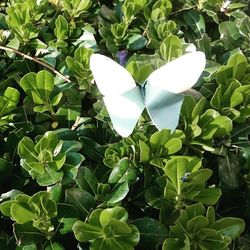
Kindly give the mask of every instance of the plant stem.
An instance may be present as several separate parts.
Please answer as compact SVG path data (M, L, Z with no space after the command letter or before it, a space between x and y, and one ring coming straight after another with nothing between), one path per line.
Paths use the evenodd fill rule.
M53 68L53 67L46 63L34 57L32 57L17 50L16 49L5 46L0 46L0 49L5 51L9 51L19 55L23 57L24 58L28 59L37 63L43 66L51 71L55 74L57 75L63 79L67 82L71 82L71 80L67 77L58 71Z

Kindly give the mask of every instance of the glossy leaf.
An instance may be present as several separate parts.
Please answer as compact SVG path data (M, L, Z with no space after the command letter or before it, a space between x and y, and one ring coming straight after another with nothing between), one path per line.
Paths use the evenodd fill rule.
M213 227L215 229L225 236L228 236L234 239L240 235L243 231L245 226L244 221L238 218L231 218L227 217L229 218L224 218L217 221L215 223Z
M79 186L84 190L85 190L94 195L95 193L96 195L98 183L96 178L91 170L86 167L80 167L77 174L76 180Z
M181 54L181 42L179 38L177 36L173 35L168 37L167 37L162 43L160 47L160 52L163 59L167 62L169 62L174 59L180 56Z
M140 238L139 247L142 249L152 249L161 244L167 236L168 235L168 231L165 226L158 221L151 218L141 218L133 221L133 223L138 229L140 233Z
M205 24L203 16L197 12L193 10L187 12L183 14L184 20L188 26L192 29L194 33L199 35L200 37L206 32L205 28Z
M66 203L73 205L79 212L82 217L86 217L89 213L91 210L91 209L95 207L96 203L94 199L88 192L83 190L79 188L70 188L72 189L67 189L65 193L65 199Z

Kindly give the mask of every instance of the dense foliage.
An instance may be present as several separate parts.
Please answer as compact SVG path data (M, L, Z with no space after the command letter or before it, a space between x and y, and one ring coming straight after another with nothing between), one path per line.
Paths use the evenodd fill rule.
M47 250L78 249L106 250L153 249L173 250L182 249L250 249L250 83L250 7L248 1L200 0L47 0L5 0L0 3L0 245L0 250L23 249L43 249ZM145 111L141 117L132 135L123 139L114 131L100 93L96 87L89 66L90 55L95 52L103 53L124 65L138 83L142 83L153 70L179 56L192 46L206 53L207 63L204 72L193 90L185 97L177 130L172 133L167 129L159 131L152 125Z

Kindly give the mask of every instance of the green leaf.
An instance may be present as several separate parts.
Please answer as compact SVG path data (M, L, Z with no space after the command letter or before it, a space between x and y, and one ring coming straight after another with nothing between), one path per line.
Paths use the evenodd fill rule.
M185 174L187 172L187 168L188 160L184 158L181 158L177 159L173 159L168 161L164 170L166 174L170 179L174 186L177 192L177 194L180 194L181 192L181 188L182 178Z
M247 14L246 16L240 19L239 30L241 34L242 35L247 39L246 42L249 42L250 40L249 36L250 32L250 18Z
M204 206L200 203L195 204L190 206L187 206L186 209L182 212L180 216L177 220L174 226L171 227L170 232L170 237L179 237L184 238L184 235L186 235L188 231L187 230L187 224L189 220L195 218L193 217L202 216L205 214L205 210Z
M220 137L218 136L223 136L230 133L233 127L232 120L229 118L225 116L217 116L219 117L215 117L213 121L207 126L208 129L212 128L214 125L218 125L216 133L213 135Z
M12 200L8 200L10 201L6 201L0 204L0 207L1 213L5 215L6 216L10 217L11 215L11 209L13 202Z
M63 40L67 38L68 30L68 23L65 17L61 15L59 15L56 20L55 22L55 26L54 33L58 40Z
M142 162L146 162L150 160L150 150L149 146L143 141L141 140L139 141L140 149L140 161Z
M12 204L10 212L11 216L18 224L23 224L37 218L37 217L30 209L27 205L23 204L24 205L15 203L13 204Z
M19 84L23 89L26 93L27 95L31 97L32 96L31 92L32 90L36 91L36 94L39 95L39 93L36 88L36 74L32 72L27 74L20 80ZM41 104L41 102L40 102L36 104Z
M34 149L35 145L33 141L28 137L25 137L19 142L18 147L18 154L22 157L24 157L32 161L37 161L37 157L38 157Z
M225 217L227 218L223 218L215 222L213 229L217 230L219 233L225 235L223 236L228 236L234 239L240 236L240 234L244 231L245 225L244 221L242 219L230 217Z
M89 213L96 205L96 203L94 199L88 192L83 190L79 188L70 188L65 191L65 199L66 203L73 205L74 207L78 209L81 215L81 217L85 218Z
M237 41L241 36L239 32L239 30L234 22L230 21L226 21L219 24L219 31L221 35L222 40L226 49L233 49L234 47L235 41Z
M107 196L106 198L107 202L112 203L116 203L124 199L128 193L129 191L129 187L127 182L122 182L124 183L117 184L116 187L113 192L108 195Z
M122 158L116 165L111 172L108 182L111 183L121 183L126 181L127 182L134 182L137 176L137 171L130 162L128 158Z
M183 15L184 20L188 26L192 29L195 34L201 37L206 31L205 22L203 16L196 11L195 10L192 10L185 12Z
M139 50L145 47L148 41L147 40L144 36L137 34L135 34L133 35L128 38L127 49L130 50Z
M52 169L50 165L49 164L47 168L45 168L45 172L42 174L38 175L36 179L37 179L37 183L42 186L46 186L55 184L61 180L62 180L64 173L60 171L58 172L55 171L57 170Z
M209 228L205 228L200 230L200 234L203 235L204 238L202 244L204 248L209 249L224 249L231 243L231 239L228 237L224 237L220 234L214 230Z
M91 240L92 240L101 236L102 236L102 232L101 232L100 228L97 227L93 225L86 223L85 223L81 221L77 221L74 225L72 229L77 240L81 242L85 242Z
M51 101L51 103L53 106L57 106L61 100L63 96L63 93L57 93L59 94L55 95Z
M224 156L223 156L218 159L219 167L219 173L220 179L223 185L230 189L234 189L238 187L239 183L239 171L240 171L239 167L239 163L235 155L229 151L226 152L228 153Z
M100 13L102 16L103 17L108 20L115 22L117 21L116 19L115 12L116 11L114 11L106 6L107 5L102 5L100 9Z
M169 238L165 240L163 246L162 245L162 250L174 250L178 249L183 250L190 250L190 245L186 245L184 240L183 239L173 238Z
M19 101L20 95L19 91L11 87L7 87L7 88L4 93L3 98L0 95L0 109L1 107L0 113L0 117L1 117L6 114L11 112L14 108L15 109Z
M14 223L13 227L14 231L14 234L18 242L20 242L22 246L29 245L45 241L46 239L46 235L40 232L40 231L33 227L31 222L27 222L29 223L21 224Z
M100 213L100 222L102 226L106 226L110 223L111 219L116 219L123 222L126 222L128 218L128 214L126 210L122 207L119 207L117 206L113 208L108 208L104 210Z
M198 47L206 54L206 57L210 57L211 55L211 49L212 51L211 44L211 39L208 35L207 33L203 33L201 37L197 42Z
M233 68L225 65L222 65L218 70L216 73L216 81L218 84L225 85L227 84L227 80L233 77Z
M200 169L196 171L191 173L190 174L188 177L192 183L197 184L201 184L208 180L212 175L213 174L212 170L208 169Z
M104 233L106 233L106 237L110 235L110 231L115 233L115 238L114 235L111 239L112 244L109 244L109 242L110 241L105 239L106 247L104 248L100 248L102 246L98 238L97 240L93 242L93 249L110 249L109 245L113 250L115 246L118 246L118 249L127 249L132 250L137 245L139 241L140 235L137 228L133 225L129 225L120 221L114 219L112 220L111 220L109 225L105 228L104 229ZM99 246L99 248L95 248L98 246Z
M157 152L158 151L159 151L161 146L163 146L168 142L170 135L170 130L164 129L163 130L156 132L150 137L150 144L153 150Z
M50 94L52 91L54 87L54 79L52 74L45 70L41 70L43 71L39 71L36 75L36 80L37 86L39 93L40 98L44 100L47 104L49 102L49 98Z
M58 183L53 186L48 187L47 190L51 195L51 197L54 201L59 202L60 199L62 195L62 187L61 183Z
M40 153L45 150L53 151L51 152L55 151L55 154L57 154L60 152L56 152L61 149L61 144L57 149L56 147L58 144L58 139L57 134L51 131L47 131L43 136L37 143L35 146L35 149L37 153Z
M220 84L219 88L218 86L213 96L210 101L211 106L216 109L220 110L221 109L222 95L222 87Z
M191 123L193 121L192 114L193 110L195 110L196 102L194 98L195 97L189 96L185 96L181 111L181 114L188 123Z
M15 37L16 38L11 39L7 45L8 47L18 50L20 45L20 43L19 39ZM10 51L6 51L6 55L7 53L8 57L13 58L15 58L15 54L16 55L14 52Z
M206 218L200 215L201 216L197 216L189 220L187 224L187 229L190 233L194 235L198 233L202 228L206 228L209 222L208 221Z
M248 124L242 123L244 124L242 124L235 126L231 134L231 144L240 147L248 147L249 145L249 141L248 137L250 133L250 128Z
M53 96L51 101L51 94L53 89L54 91L54 78L52 74L45 70L41 70L43 71L40 71L36 74L32 72L27 74L20 80L19 84L23 89L31 100L33 100L34 104L39 105L34 108L34 111L38 112L42 112L49 111L54 115L53 106L52 100L55 104L57 104L59 100L60 102L61 94ZM54 100L52 99L55 98Z
M215 211L213 207L211 206L209 206L207 210L206 217L207 218L209 222L208 226L210 227L214 227L213 226L215 222Z
M62 245L57 242L54 242L52 243L45 248L45 250L65 250L65 249Z
M169 155L173 154L179 151L182 147L182 141L178 138L171 138L171 140L170 138L164 146L166 148Z
M165 38L160 47L160 53L162 58L167 62L169 62L174 59L180 56L182 52L181 51L181 41L178 36L172 35L166 38Z
M247 68L248 64L246 57L242 54L236 54L229 58L229 59L227 63L227 67L228 66L233 68L233 78L235 78L239 80L241 80L245 73Z
M91 7L92 3L90 0L83 0L85 1L79 0L63 0L62 2L64 9L64 10L68 11L71 16L74 17L78 17L81 13L85 12Z
M166 200L164 198L163 193L167 199L170 199L169 194L169 192L173 191L173 194L171 195L172 199L174 199L176 195L176 194L175 190L170 190L169 183L168 181L166 188L165 195L163 190L163 189L157 186L152 186L148 188L145 192L145 199L146 201L151 207L158 208L158 209L164 207L165 205Z
M196 117L201 115L204 109L206 102L206 97L205 99L204 97L200 99L194 107L192 111L192 119L193 121Z
M158 221L154 219L150 218L140 218L133 221L133 225L134 225L138 228L140 235L140 241L138 247L140 247L140 249L149 249L154 248L161 244L165 239L168 235L168 231L166 227Z
M207 205L212 205L216 204L220 197L222 193L220 189L218 188L208 188L200 191L199 194L194 197L193 200L200 202Z
M89 168L85 167L80 167L77 174L76 181L79 187L85 190L94 195L96 194L97 190L98 183L96 178L94 174Z
M166 19L168 17L172 10L172 5L171 1L167 0L161 1L163 0L159 0L155 2L152 8L151 14L151 18L154 20Z

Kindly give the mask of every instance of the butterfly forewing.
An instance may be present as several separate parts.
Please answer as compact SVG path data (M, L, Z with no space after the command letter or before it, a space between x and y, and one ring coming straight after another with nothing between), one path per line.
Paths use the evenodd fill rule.
M164 90L163 89L155 88L149 85L147 85L145 91L145 97L146 107L149 114L154 124L159 130L165 128L170 129L173 131L177 127L179 119L180 112L184 96L179 94L175 94Z
M99 54L93 54L90 58L90 68L94 77L96 83L100 91L104 96L111 95L118 95L128 91L128 90L132 89L136 86L135 82L133 78L128 71L121 66L119 64L107 57Z
M170 92L177 93L181 93L185 91L194 86L204 69L206 61L205 56L203 52L193 52L184 55L159 68L150 75L147 80L147 84L153 87L156 87Z

